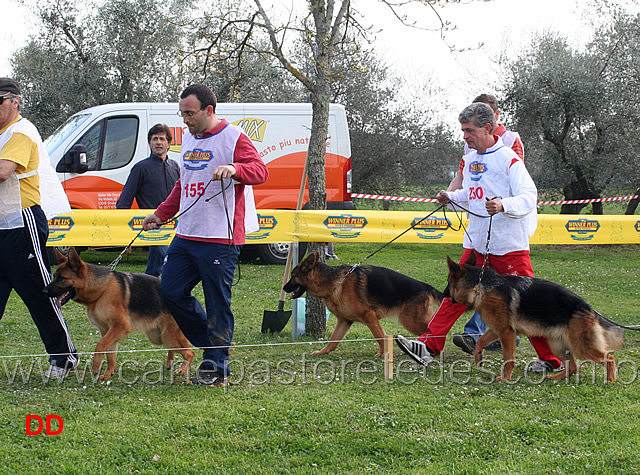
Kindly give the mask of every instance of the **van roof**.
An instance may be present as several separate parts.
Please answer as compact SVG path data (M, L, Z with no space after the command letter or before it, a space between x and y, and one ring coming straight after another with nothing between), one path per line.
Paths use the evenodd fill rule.
M276 108L281 111L296 112L296 111L308 113L312 106L311 103L239 103L219 102L216 107L224 111L241 109L262 110L272 110ZM159 111L164 110L177 110L178 106L178 102L168 103L134 102L128 103L113 103L100 105L88 108L80 112L101 112L115 109L122 110L131 110L140 109L155 110ZM330 104L330 109L344 109L344 106L340 104Z

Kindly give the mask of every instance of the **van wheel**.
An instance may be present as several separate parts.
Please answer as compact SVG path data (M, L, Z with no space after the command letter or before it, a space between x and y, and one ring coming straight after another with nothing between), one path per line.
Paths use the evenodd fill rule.
M256 245L256 254L266 264L273 264L282 265L286 264L290 243L270 243L268 244L264 244ZM299 242L299 257L301 258L305 254L307 247L307 242Z

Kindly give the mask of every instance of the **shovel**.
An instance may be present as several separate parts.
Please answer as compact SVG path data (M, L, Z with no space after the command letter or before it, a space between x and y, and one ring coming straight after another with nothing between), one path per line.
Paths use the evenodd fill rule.
M281 332L289 320L292 314L291 310L284 311L285 298L286 294L283 288L280 294L280 298L277 311L272 311L264 310L261 333L273 332L277 333ZM285 276L287 275L291 267L291 258L292 254L290 250L285 269ZM282 285L284 286L287 281L286 277Z
M283 287L287 283L292 263L293 254L292 249L294 244L291 244L288 251L279 303L277 311L272 311L264 310L261 333L274 332L279 333L285 327L291 316L292 310L285 311L284 306L286 294ZM305 162L299 192L296 210L300 210L302 206L302 202L307 178L308 168L308 154Z

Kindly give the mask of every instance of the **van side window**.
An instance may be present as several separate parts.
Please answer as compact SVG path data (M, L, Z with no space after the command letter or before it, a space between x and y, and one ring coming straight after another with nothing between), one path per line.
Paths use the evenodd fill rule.
M134 158L138 132L138 117L116 117L102 120L91 127L75 144L82 144L86 147L88 171L106 170L119 168L129 163ZM57 172L66 172L71 171L70 164L66 164L63 159L57 167Z
M137 141L138 121L137 117L122 118L108 119L107 124L101 168L103 170L119 168L129 163L133 158Z

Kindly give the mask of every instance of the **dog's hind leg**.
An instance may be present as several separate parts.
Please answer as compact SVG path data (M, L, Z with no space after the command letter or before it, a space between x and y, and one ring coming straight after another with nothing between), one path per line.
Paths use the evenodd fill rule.
M337 317L337 323L335 328L330 338L329 343L325 347L320 350L311 353L315 355L323 354L327 354L335 350L339 343L344 337L350 328L353 322L344 319L340 317Z
M605 366L607 377L607 382L616 382L616 365L615 358L607 348L608 344L606 335L598 319L593 312L582 312L574 315L569 325L568 338L570 347L580 359L597 363L601 363Z
M194 358L195 354L188 339L184 335L173 318L167 323L161 336L163 345L169 349L167 360L167 368L170 369L170 357L172 361L176 351L183 356L183 362L181 366L174 371L177 374L186 374Z

